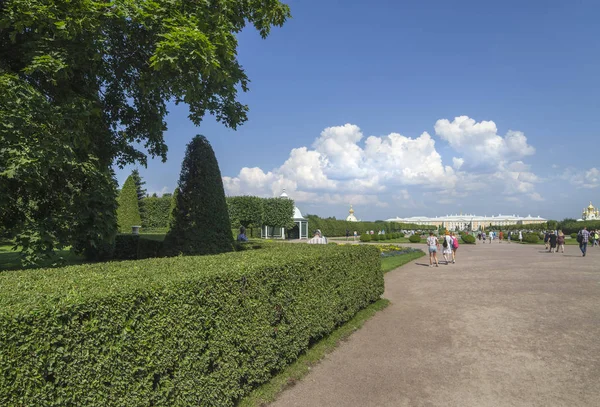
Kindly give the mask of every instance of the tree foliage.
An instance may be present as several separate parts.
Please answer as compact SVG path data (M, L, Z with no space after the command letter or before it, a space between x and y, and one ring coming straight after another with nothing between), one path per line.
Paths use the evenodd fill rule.
M177 195L175 213L173 223L165 238L164 245L165 254L170 255L184 254L188 255L224 253L233 250L233 238L231 232L231 227L221 174L213 149L206 138L198 135L188 144L178 185L179 191Z
M137 190L134 177L132 175L127 178L119 195L117 213L118 226L121 233L131 233L132 229L132 226L141 226L142 222L140 214L137 196Z
M267 226L289 228L293 227L295 224L293 220L294 208L294 201L290 199L277 197L278 198L266 198L263 202L263 217L262 224Z
M111 166L132 163L146 164L146 154L166 159L167 147L163 139L167 100L188 104L192 123L199 125L207 111L228 127L235 128L247 120L247 107L238 101L238 90L247 91L249 81L237 58L237 35L249 22L266 38L273 26L281 26L290 15L288 6L276 0L154 1L80 1L4 0L0 5L0 223L7 226L25 252L39 256L51 254L54 249L73 244L85 250L94 248L99 238L107 242L113 237L116 224L114 212L115 201L114 182Z
M169 224L169 220L172 198L171 193L167 196L163 195L162 197L147 197L143 199L144 212L140 214L142 218L142 225L144 229L149 228L168 228Z
M228 209L232 227L236 228L243 226L246 228L259 227L263 224L264 208L264 198L261 198L253 196L236 196L227 198Z

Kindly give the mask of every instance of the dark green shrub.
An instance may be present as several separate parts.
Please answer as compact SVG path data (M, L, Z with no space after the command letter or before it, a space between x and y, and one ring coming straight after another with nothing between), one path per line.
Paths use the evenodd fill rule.
M475 244L476 242L475 236L467 234L462 234L461 237L462 242L466 244Z
M231 406L244 395L305 352L308 346L350 319L361 309L380 298L384 288L379 250L368 245L363 246L278 244L275 250L254 250L210 256L193 256L92 264L32 272L26 270L0 274L0 404L6 406L200 406Z
M421 241L421 236L418 234L414 234L409 237L409 242L414 243L420 243Z
M570 235L572 239L576 239L577 237L577 233L571 233L571 235Z
M391 233L387 233L385 234L386 240L392 240L393 238L392 234Z
M142 259L155 258L160 256L162 249L163 242L159 240L147 239L142 235L138 242L137 253L137 259Z
M167 230L169 223L169 218L171 206L172 196L164 196L162 197L147 197L142 200L142 205L144 209L141 214L143 230L145 232L149 230L163 229Z
M371 235L365 233L360 236L360 241L363 242L370 242L371 240Z
M140 235L125 234L121 234L116 236L115 240L114 259L117 260L133 260L137 259L138 243L140 239Z
M165 255L170 256L181 254L190 255L213 254L233 251L233 239L231 235L231 227L221 174L214 152L207 139L203 136L198 135L188 144L178 184L179 191L177 195L174 221L164 240L163 249Z
M527 243L538 243L540 240L540 236L536 233L525 233L523 237L523 241Z
M137 190L134 178L129 175L118 197L117 220L120 233L131 233L132 229L132 226L141 226L142 224L139 209Z
M399 233L399 237L403 238L404 236L405 238L405 234L401 232Z

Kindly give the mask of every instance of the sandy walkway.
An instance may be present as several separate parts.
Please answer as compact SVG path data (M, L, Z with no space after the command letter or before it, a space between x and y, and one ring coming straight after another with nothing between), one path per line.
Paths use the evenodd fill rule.
M426 257L387 274L385 296L393 303L369 321L323 361L301 382L284 392L272 406L566 406L600 406L600 248L588 249L588 257L582 258L577 246L567 246L567 254L548 254L541 246L496 244L473 246L461 245L457 264L432 268L425 267Z

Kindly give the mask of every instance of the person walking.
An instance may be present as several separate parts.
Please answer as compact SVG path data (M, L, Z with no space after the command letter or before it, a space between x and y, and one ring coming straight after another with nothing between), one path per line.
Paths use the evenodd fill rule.
M553 229L550 233L549 238L550 253L554 253L558 250L556 250L557 244L557 236L554 231Z
M564 253L565 245L565 236L561 229L558 232L557 239L557 243L558 247L556 251L556 253L558 253L560 249L561 253Z
M499 243L502 243L502 241L504 237L503 231L500 231L499 234Z
M522 231L519 231L519 235L518 236L519 238L519 242L522 243L523 239Z
M449 231L446 231L442 241L443 251L443 256L445 260L447 265L449 264L449 260L451 256L452 252L452 239L450 235Z
M509 231L508 233L507 240L508 244L512 243L511 242L512 235L512 231Z
M577 240L579 244L579 247L582 253L583 258L584 257L586 256L587 246L589 239L590 234L589 233L586 226L584 226L582 230L578 233Z
M492 231L490 231L489 234L489 243L492 244L494 236L494 232Z
M598 246L599 244L600 236L597 229L596 231L595 229L594 234L594 246Z
M452 240L452 263L455 264L456 262L456 252L459 246L458 239L455 233L454 232L451 234Z
M437 249L439 245L438 239L434 235L432 231L431 233L430 231L428 239L427 237L427 242L429 253L430 266L428 267L433 267L433 260L435 260L435 263L436 267L439 267L438 263L437 254Z

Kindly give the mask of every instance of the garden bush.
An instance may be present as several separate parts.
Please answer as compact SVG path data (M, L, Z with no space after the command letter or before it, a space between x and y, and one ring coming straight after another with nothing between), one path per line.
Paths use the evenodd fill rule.
M421 236L417 234L414 234L409 237L409 242L414 243L420 243L421 241Z
M390 233L386 233L386 240L392 240L394 238L392 234Z
M466 234L462 234L461 236L461 240L466 244L475 244L476 240L474 236L472 235Z
M179 181L172 225L164 240L163 253L168 256L172 256L180 254L189 255L214 254L232 251L234 240L231 235L231 225L223 185L221 174L213 149L205 136L196 135L188 145L182 167Z
M363 242L370 242L371 240L371 235L365 233L360 236L360 241Z
M579 233L571 233L571 235L570 235L572 239L576 239L577 238L577 234Z
M139 208L137 189L134 178L130 175L125 182L118 198L117 219L119 231L122 233L130 233L132 230L132 226L141 226L142 224Z
M523 241L527 243L538 243L540 240L540 236L536 233L525 233L523 237Z
M113 258L115 260L131 260L152 258L159 257L162 246L162 242L157 240L143 238L143 235L122 234L115 237L115 246Z
M143 230L146 231L149 229L167 229L169 225L169 216L171 207L172 195L159 197L147 197L142 200L144 211L141 213Z
M93 264L35 271L24 270L0 274L0 405L35 406L232 406L243 396L294 360L314 342L350 319L361 309L380 298L384 288L379 251L372 246L302 245L278 244L275 250L254 250L210 256L191 256Z

